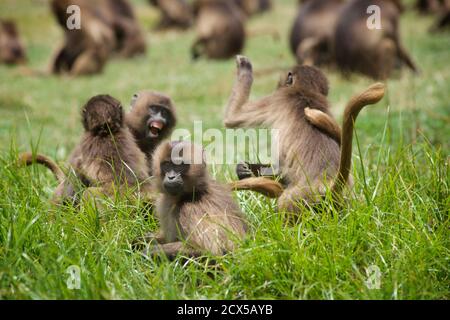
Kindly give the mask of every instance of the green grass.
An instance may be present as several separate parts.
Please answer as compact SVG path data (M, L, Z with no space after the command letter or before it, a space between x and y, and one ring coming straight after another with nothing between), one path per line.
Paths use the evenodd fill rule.
M78 211L72 208L57 209L48 203L56 183L52 175L42 168L17 168L14 160L18 152L34 149L63 161L78 140L82 129L79 114L80 107L91 95L109 93L127 104L133 93L142 89L153 89L170 95L176 103L180 120L178 127L191 129L193 120L202 120L204 128L222 128L222 114L235 74L234 61L190 63L189 47L195 35L193 31L160 33L151 32L150 27L156 23L157 15L143 0L135 2L149 45L147 56L131 60L112 60L101 75L71 79L64 77L23 77L15 67L0 67L0 299L204 299L255 299L450 299L450 225L449 221L450 193L449 164L450 138L450 37L446 34L430 35L426 32L433 20L409 11L402 18L403 41L421 68L423 74L415 76L405 69L388 82L388 94L381 103L362 112L358 120L353 162L355 185L344 208L335 214L304 212L298 225L286 228L281 217L274 210L274 202L249 193L238 193L236 197L250 222L251 231L239 250L218 259L214 267L201 260L186 262L180 259L173 262L145 260L131 250L131 242L138 236L157 227L156 220L146 220L137 203L121 200L109 202L102 212L86 204ZM47 65L53 49L62 39L45 1L23 0L3 0L0 4L0 16L16 18L28 48L30 67L42 69ZM253 31L273 29L281 33L280 41L264 34L250 37L244 53L252 59L256 71L274 67L287 68L295 62L287 46L287 34L295 12L294 1L278 1L275 12L250 20L247 28ZM370 80L357 76L347 80L332 70L325 70L331 82L330 100L338 119L349 96L369 86ZM273 91L280 73L275 72L256 77L252 97L260 97ZM66 285L67 269L71 264L81 267L81 290L69 290ZM368 289L366 267L377 265L381 272L381 289ZM233 167L217 171L217 178L223 181L231 178Z

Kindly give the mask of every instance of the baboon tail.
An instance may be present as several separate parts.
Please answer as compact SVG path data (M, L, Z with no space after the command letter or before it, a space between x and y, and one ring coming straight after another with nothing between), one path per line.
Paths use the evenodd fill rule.
M40 154L36 154L34 155L30 152L26 152L19 155L19 159L18 160L20 165L28 166L33 164L36 163L43 165L52 171L56 178L60 183L65 180L66 177L64 173L56 163L48 157L44 155Z
M240 180L227 183L233 191L244 190L248 190L257 192L271 198L278 198L282 193L284 189L280 183L276 181L267 178L261 177L251 177Z
M383 98L385 90L385 85L381 83L375 83L360 94L353 97L348 103L345 109L343 119L343 124L341 142L341 149L339 169L338 174L332 186L332 191L334 195L339 195L348 180L351 166L352 148L352 143L354 124L359 113L365 106L375 104Z

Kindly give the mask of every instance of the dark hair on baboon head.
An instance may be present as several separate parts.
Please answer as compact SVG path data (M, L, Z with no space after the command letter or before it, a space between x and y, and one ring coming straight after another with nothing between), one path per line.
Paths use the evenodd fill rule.
M82 109L82 120L84 128L95 135L105 136L119 131L123 127L124 115L122 106L120 102L114 98L108 95L98 95L93 97L86 103Z

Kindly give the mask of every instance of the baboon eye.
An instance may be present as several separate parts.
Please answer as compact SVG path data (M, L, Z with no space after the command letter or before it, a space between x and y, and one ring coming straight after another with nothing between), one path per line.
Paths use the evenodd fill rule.
M286 84L288 85L292 85L294 81L293 75L292 72L289 72L287 76Z
M132 97L130 104L131 108L133 108L139 96L138 94L134 94Z

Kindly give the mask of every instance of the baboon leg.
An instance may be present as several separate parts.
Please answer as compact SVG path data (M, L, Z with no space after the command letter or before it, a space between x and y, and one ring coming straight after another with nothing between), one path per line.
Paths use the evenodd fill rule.
M100 61L98 54L95 50L87 50L81 54L77 59L72 67L71 74L75 76L82 75L87 75L99 72L102 69L103 65Z
M372 69L372 74L375 78L382 79L387 79L390 75L395 66L396 60L396 45L394 40L386 38L382 40L378 48L376 56L377 61L374 61Z
M319 38L310 37L303 40L298 46L296 51L296 55L298 64L302 65L317 65L318 62L317 51L323 39Z
M56 52L53 58L49 67L50 73L60 73L64 71L67 71L69 67L68 64L67 49L65 45L62 45Z
M287 212L291 212L295 214L299 212L302 205L308 204L308 206L312 206L317 203L321 201L326 189L322 182L314 184L316 185L308 186L296 185L292 187L287 188L278 199L278 209Z
M175 258L176 256L180 255L190 257L198 257L202 255L198 250L188 248L183 242L179 241L178 242L174 242L162 244L155 245L148 248L143 251L143 255L147 257L155 257L163 255L167 256L171 260Z
M413 61L411 57L404 47L403 48L402 44L398 43L397 46L397 52L399 59L405 63L408 67L416 73L418 73L418 69Z
M191 48L191 57L194 61L200 58L203 54L204 48L206 44L207 40L208 39L202 38L200 38L195 41Z

